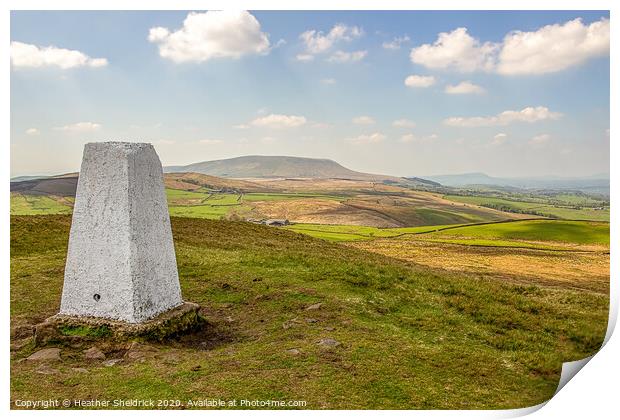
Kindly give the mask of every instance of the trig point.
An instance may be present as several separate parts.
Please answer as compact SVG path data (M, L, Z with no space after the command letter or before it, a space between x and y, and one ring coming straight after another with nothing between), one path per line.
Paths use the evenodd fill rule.
M86 143L78 182L69 241L60 311L59 317L93 317L133 324L145 322L183 304L180 287L161 164L153 146L147 143L105 142L107 143Z

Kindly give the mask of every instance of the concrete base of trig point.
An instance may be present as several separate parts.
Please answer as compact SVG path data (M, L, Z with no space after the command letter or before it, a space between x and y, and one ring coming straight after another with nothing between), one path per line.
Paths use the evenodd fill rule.
M194 304L184 303L181 294L161 163L152 145L145 143L106 142L86 144L79 176L68 248L60 312L38 330L42 331L51 325L68 325L103 326L116 331L141 333L159 323L170 323L170 319L180 315L184 318L193 318L185 314L194 312L197 319L197 309Z
M186 302L180 306L165 312L143 323L130 323L108 319L92 317L81 317L58 314L35 326L35 344L40 347L50 343L76 343L100 340L127 341L137 339L160 341L166 338L194 330L201 326L204 322L199 313L200 307L196 303Z

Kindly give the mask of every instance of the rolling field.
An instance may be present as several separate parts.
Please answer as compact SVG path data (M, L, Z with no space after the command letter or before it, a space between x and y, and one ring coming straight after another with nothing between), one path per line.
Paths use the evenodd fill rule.
M587 199L580 200L574 196L564 195L558 197L564 197L563 202L568 204L572 201L574 205L572 208L565 205L553 205L540 202L516 201L497 197L446 195L445 198L451 201L483 206L491 205L497 206L519 212L535 212L542 216L564 219L575 220L585 220L606 221L610 221L610 212L608 207L602 209L594 208L575 208L575 206L586 204L592 204L592 200L588 201Z
M28 195L17 193L11 193L10 204L10 211L11 215L33 215L56 214L72 214L72 198L62 197L53 197L42 195Z
M516 255L512 248L488 248L416 241L425 234L407 234L397 237L333 243L294 232L247 223L172 217L172 225L183 297L200 304L208 323L203 329L183 338L137 345L140 357L132 356L127 343L99 342L108 359L118 359L111 367L83 357L82 351L89 346L60 346L62 360L42 363L20 361L35 351L28 327L58 312L71 216L11 216L11 399L88 398L190 399L194 397L305 400L309 409L380 408L384 409L517 408L541 403L552 396L559 381L561 362L583 358L598 350L606 330L609 299L600 286L554 282L537 277L515 280L509 270L553 271L566 265L565 273L574 272L570 282L579 282L578 262L557 251L524 250ZM481 257L480 249L491 252L491 258L517 256L531 260L513 261L503 277L477 269L468 272L463 262ZM502 226L498 232L479 231L480 238L498 234L510 241L538 240L537 236L524 236L523 229L508 231ZM580 246L601 246L600 230ZM574 240L577 230L561 226L561 238ZM583 265L605 253L583 253ZM357 233L368 235L376 229L359 229ZM446 255L451 246L458 250Z

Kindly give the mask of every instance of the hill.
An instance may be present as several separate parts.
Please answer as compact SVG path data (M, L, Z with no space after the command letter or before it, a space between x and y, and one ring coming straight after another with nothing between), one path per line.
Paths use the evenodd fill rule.
M102 400L179 398L184 405L190 399L305 400L307 409L478 409L519 408L538 404L550 398L556 389L563 361L581 359L597 351L604 337L608 312L607 295L558 287L551 288L492 280L486 276L452 273L291 232L248 223L179 218L171 218L183 298L200 304L208 324L192 335L160 342L127 344L107 342L61 345L61 360L43 363L18 361L38 350L31 341L31 326L58 312L71 216L11 216L11 396L13 400L81 399L85 398ZM104 351L106 362L84 358L83 350L95 344Z
M591 193L596 193L609 195L610 180L608 175L603 174L587 177L524 177L520 178L502 177L496 177L490 176L484 173L465 173L463 174L458 174L425 176L424 179L434 181L446 186L453 187L478 186L492 186L525 189L547 189L576 190Z
M244 156L228 159L200 162L183 166L169 166L164 168L164 172L194 172L221 177L232 178L329 178L356 180L381 181L389 180L394 181L405 181L401 178L384 175L369 174L354 171L344 167L333 160L283 156Z

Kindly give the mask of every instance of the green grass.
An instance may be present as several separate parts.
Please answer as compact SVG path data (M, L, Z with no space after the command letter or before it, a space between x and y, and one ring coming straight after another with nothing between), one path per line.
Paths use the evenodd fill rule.
M483 277L437 272L397 260L284 230L246 223L172 217L172 225L183 297L202 305L209 326L194 340L207 343L206 349L183 340L154 343L156 355L110 367L82 359L81 348L62 347L63 361L49 364L59 373L47 375L37 374L38 364L16 362L36 350L26 347L11 356L11 399L18 399L213 398L306 400L308 409L337 408L451 409L515 408L535 405L552 397L558 383L562 362L584 358L598 349L605 334L609 303L606 294L497 282ZM58 311L70 221L69 216L20 216L11 218L11 327L33 325ZM329 350L316 345L319 339L328 337L342 344ZM307 311L305 306L322 301L321 310ZM290 348L300 349L298 357L285 352ZM87 374L73 369L87 368Z
M459 202L484 206L501 206L505 208L514 209L514 211L527 213L532 212L549 217L572 220L610 221L610 212L608 207L602 210L590 208L576 208L546 204L538 202L517 201L497 197L446 195L445 198L451 201Z
M432 235L434 238L451 237L464 237L482 240L509 240L561 242L585 245L609 245L610 227L608 223L602 222L589 222L554 220L527 220L511 222L459 227L438 232Z
M379 228L367 226L343 225L304 224L300 223L290 225L284 228L298 233L302 233L317 238L326 240L339 242L361 240L369 240L377 238L384 238L400 236L404 234L416 234L433 232L448 227L463 226L459 224L451 225L442 225L422 226L399 228Z
M11 193L10 204L10 211L11 215L23 215L62 214L70 214L72 211L72 207L61 203L52 197L46 196L24 195L17 193Z

